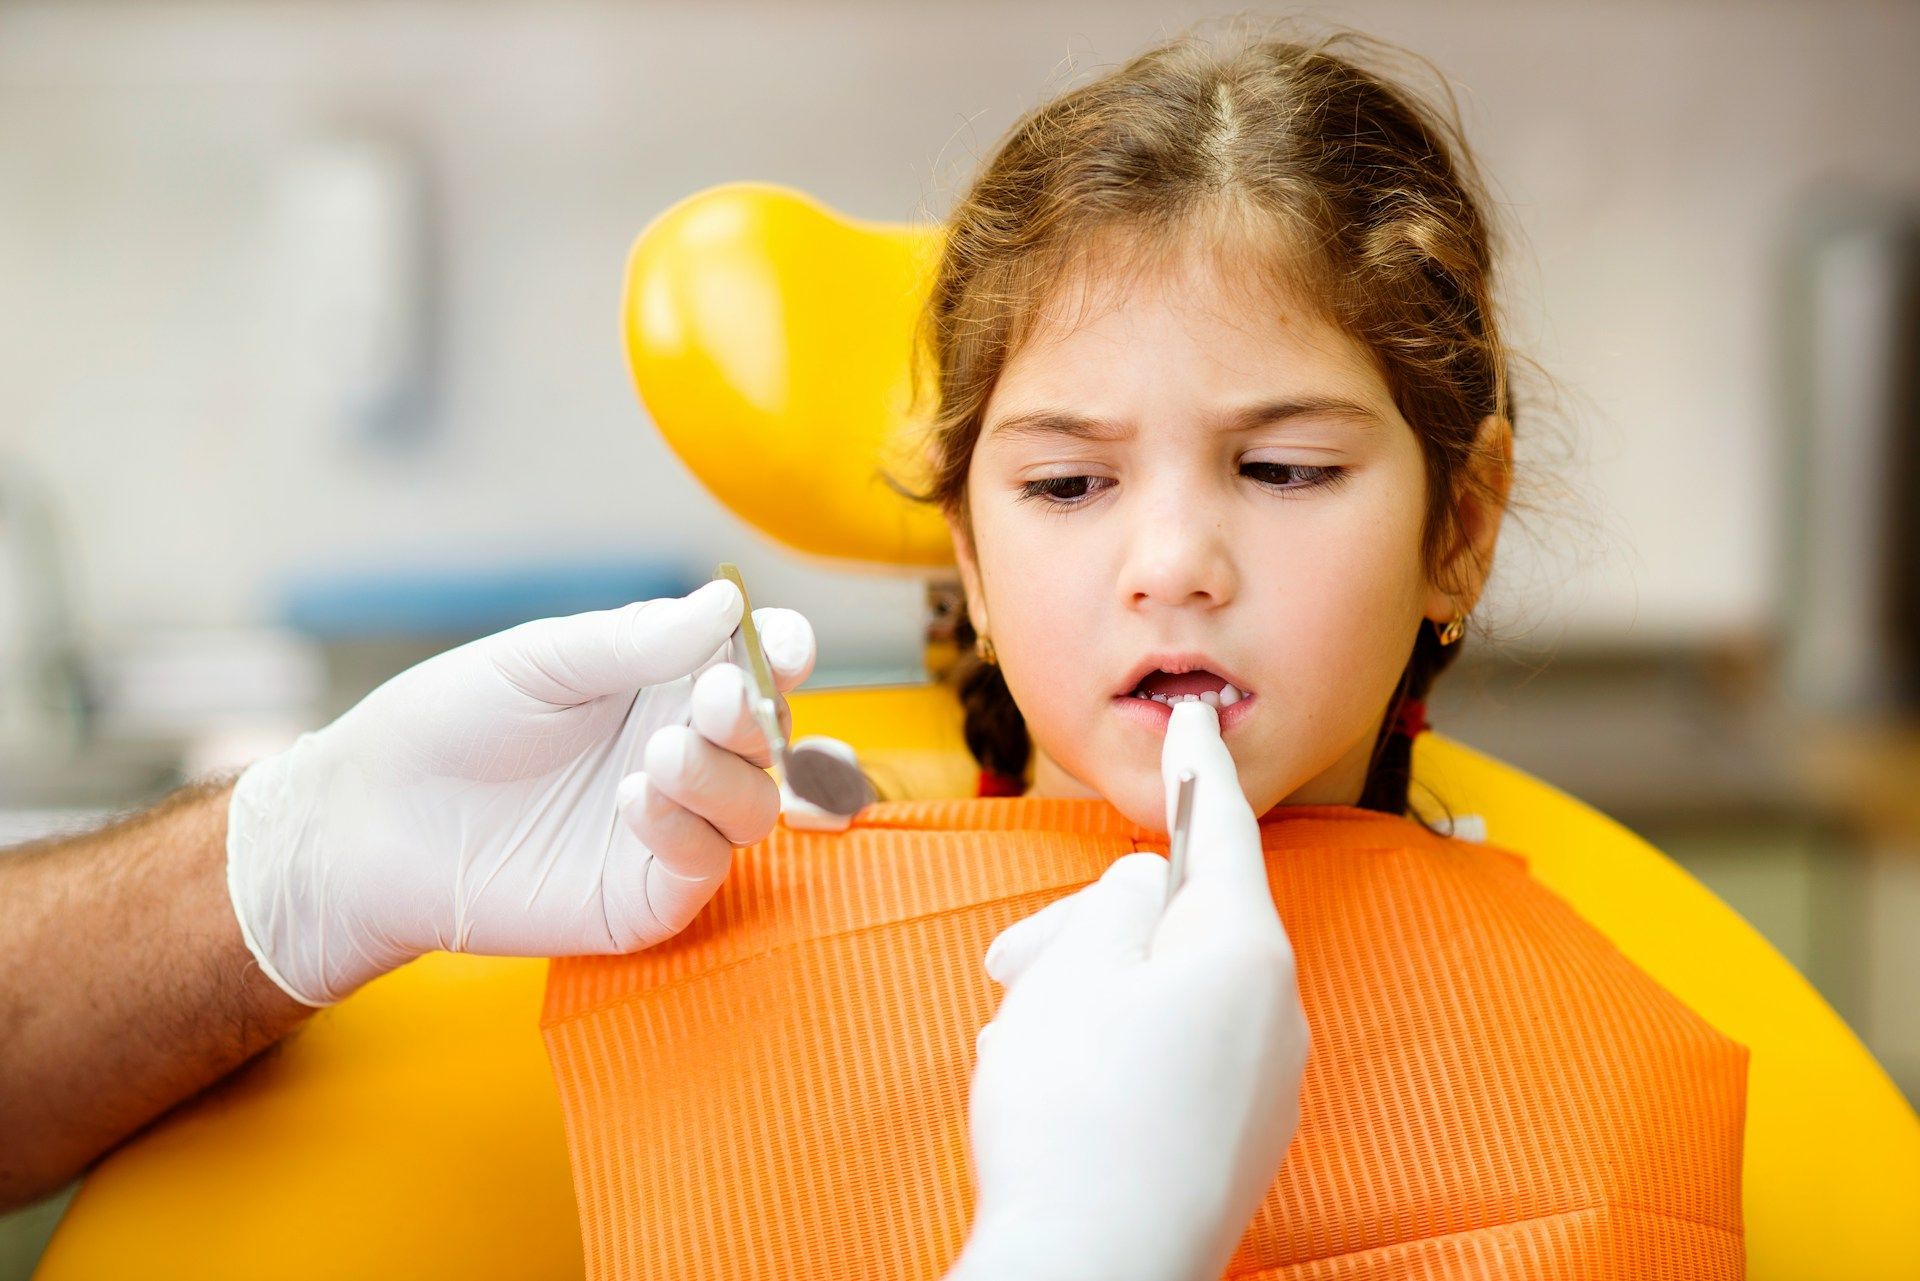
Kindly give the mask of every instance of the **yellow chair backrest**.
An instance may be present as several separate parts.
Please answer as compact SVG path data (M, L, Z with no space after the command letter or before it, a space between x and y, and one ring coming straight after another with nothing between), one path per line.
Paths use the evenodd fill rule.
M420 1281L578 1277L582 1265L559 1113L536 1027L543 963L436 956L380 980L315 1020L302 1034L111 1156L87 1179L42 1262L41 1281L132 1275L202 1281L404 1276ZM710 190L673 207L642 234L630 262L624 321L637 378L662 431L695 472L750 522L802 551L878 563L937 565L947 559L940 525L872 480L877 459L898 448L909 327L930 260L927 233L851 223L793 191L747 183ZM1920 1277L1920 1122L1872 1058L1810 986L1750 927L1655 849L1597 812L1512 768L1431 732L1415 742L1416 788L1486 821L1488 840L1526 854L1535 875L1584 914L1632 960L1752 1053L1744 1188L1751 1274L1757 1281ZM973 778L951 695L933 685L806 693L794 699L795 730L851 740L892 795L967 795ZM770 487L729 467L748 447L786 472Z
M908 357L940 242L934 230L848 220L796 192L763 184L740 184L680 201L660 215L632 246L622 303L626 351L637 391L663 436L717 498L777 540L802 553L890 566L943 566L952 562L947 528L933 509L904 500L887 485L888 476L911 485L920 478L912 438L902 433L911 394Z

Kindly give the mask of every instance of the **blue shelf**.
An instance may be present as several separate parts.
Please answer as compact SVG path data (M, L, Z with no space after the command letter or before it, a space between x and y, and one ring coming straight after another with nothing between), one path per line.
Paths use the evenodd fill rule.
M532 619L616 607L637 600L683 595L706 581L682 564L654 561L558 561L506 566L455 566L333 571L308 574L290 581L281 593L279 616L284 625L320 641L476 637Z

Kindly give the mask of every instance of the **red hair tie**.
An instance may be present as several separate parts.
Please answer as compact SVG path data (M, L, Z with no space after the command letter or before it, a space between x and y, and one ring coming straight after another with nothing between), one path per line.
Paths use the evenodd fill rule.
M991 770L983 769L979 773L977 787L977 796L981 798L1004 797L1018 797L1024 794L1024 784L1022 780Z
M1399 707L1396 722L1396 731L1411 739L1430 727L1426 717L1426 705L1423 699L1406 699Z

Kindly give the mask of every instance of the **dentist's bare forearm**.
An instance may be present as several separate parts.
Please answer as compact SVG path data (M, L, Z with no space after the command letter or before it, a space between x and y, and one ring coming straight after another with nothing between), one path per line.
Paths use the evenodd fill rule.
M98 1157L176 1103L199 1092L281 1037L311 1013L261 972L242 938L226 889L225 849L231 782L187 787L148 811L94 833L0 852L0 1210L30 1202L64 1185Z

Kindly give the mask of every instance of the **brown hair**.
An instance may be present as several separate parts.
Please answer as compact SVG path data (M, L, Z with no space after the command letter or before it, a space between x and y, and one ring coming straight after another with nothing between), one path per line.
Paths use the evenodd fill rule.
M1506 356L1491 299L1494 233L1449 93L1445 115L1334 48L1388 48L1349 31L1303 42L1256 29L1218 48L1190 30L1020 118L946 219L944 248L916 344L916 394L930 428L931 485L927 494L970 540L966 478L990 393L1054 288L1102 246L1124 241L1127 261L1142 267L1200 235L1215 252L1241 247L1256 275L1318 302L1329 320L1372 351L1400 412L1421 439L1429 499L1421 545L1430 578L1440 572L1459 536L1458 499L1482 480L1471 466L1478 426L1490 413L1512 419ZM1378 735L1360 806L1407 814L1412 740L1397 723L1404 702L1422 698L1458 652L1422 622ZM1026 726L998 668L966 655L957 670L968 745L984 769L1019 779L1032 753ZM975 638L962 604L954 635L965 653Z

